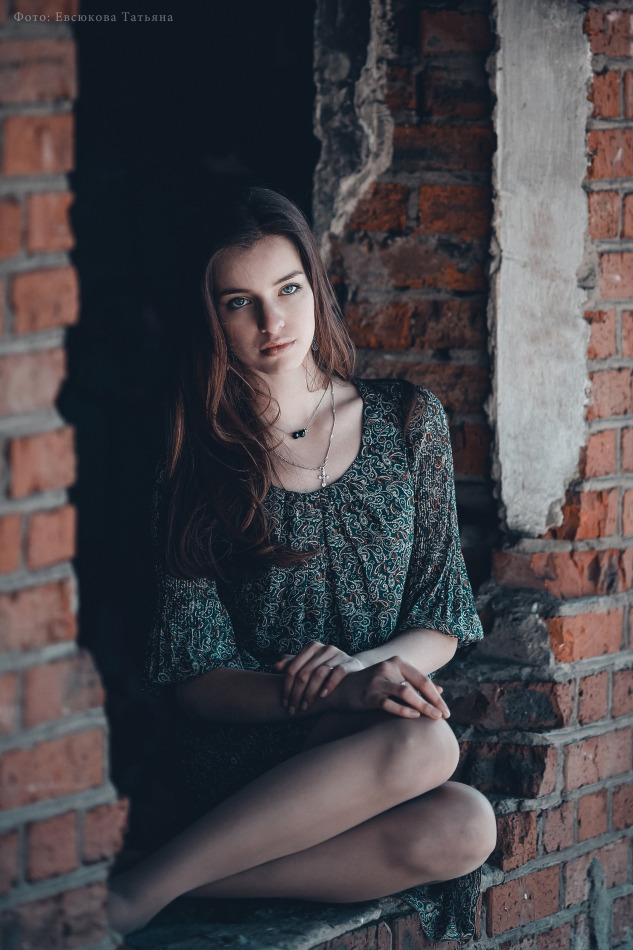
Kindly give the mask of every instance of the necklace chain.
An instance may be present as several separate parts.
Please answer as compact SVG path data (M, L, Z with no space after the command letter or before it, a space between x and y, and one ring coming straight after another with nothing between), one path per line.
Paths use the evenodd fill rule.
M285 433L285 431L274 425L272 426L279 431L284 432L284 434L292 435L293 439L304 438L307 434L312 423L320 407L327 392L327 386L326 386L319 401L310 418L307 424L301 429L290 432L292 433Z
M289 459L273 448L274 454L291 466L308 471L319 472L318 476L321 481L321 487L327 487L327 482L330 477L326 472L326 466L328 461L333 439L336 418L335 407L335 400L333 382L330 382L332 405L332 423L327 450L323 461L321 465L316 467L302 465Z

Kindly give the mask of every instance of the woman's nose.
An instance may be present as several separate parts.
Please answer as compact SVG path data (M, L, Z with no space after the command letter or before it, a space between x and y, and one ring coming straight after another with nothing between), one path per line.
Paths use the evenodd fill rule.
M260 310L260 330L265 333L274 333L285 326L284 321L280 309L276 303L262 303Z

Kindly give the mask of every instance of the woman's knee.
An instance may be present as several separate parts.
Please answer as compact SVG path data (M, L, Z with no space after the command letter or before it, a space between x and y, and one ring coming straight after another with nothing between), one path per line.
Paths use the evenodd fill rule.
M459 745L453 732L444 720L419 719L415 720L394 717L394 722L385 724L386 741L382 775L404 800L418 796L446 782L455 771L459 758Z
M427 801L422 807L421 816L424 820L418 824L418 833L408 834L405 845L405 860L410 866L418 869L432 880L448 880L473 871L484 863L494 849L496 842L496 821L493 809L484 796L476 790L458 783L449 782L426 797ZM433 824L432 843L431 848L427 827L429 822Z

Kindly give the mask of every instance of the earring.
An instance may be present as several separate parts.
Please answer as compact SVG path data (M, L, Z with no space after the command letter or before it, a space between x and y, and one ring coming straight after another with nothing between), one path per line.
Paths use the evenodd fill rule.
M311 346L313 352L317 352L319 348L317 343L316 339L313 339Z

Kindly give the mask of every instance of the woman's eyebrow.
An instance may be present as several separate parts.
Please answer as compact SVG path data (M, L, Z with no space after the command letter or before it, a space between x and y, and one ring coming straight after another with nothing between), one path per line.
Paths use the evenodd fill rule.
M287 281L296 276L304 276L304 272L301 270L296 270L272 283L276 286ZM219 298L227 295L240 293L244 294L250 292L244 288L226 288L219 293Z

